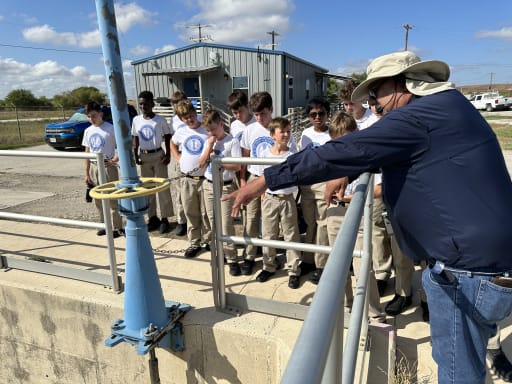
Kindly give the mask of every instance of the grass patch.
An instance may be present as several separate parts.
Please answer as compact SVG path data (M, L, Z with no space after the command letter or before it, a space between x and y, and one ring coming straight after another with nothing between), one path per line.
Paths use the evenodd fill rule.
M15 122L0 123L0 149L12 149L25 147L40 144L44 144L44 133L45 125L52 121L50 120L45 120L33 122L20 121L19 125Z
M497 137L502 150L512 150L512 124L494 124L490 123L491 126Z

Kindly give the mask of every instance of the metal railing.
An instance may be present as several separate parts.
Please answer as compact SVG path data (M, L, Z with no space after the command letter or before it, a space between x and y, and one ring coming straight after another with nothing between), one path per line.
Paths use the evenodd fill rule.
M57 218L4 212L0 212L0 219L5 219L25 221L50 223L65 226L70 226L95 229L104 229L106 233L107 245L110 268L110 275L100 273L92 271L62 266L53 265L49 263L43 263L31 260L24 260L16 257L2 256L0 259L0 268L11 268L47 274L94 283L109 286L116 292L120 292L122 288L121 278L118 274L113 237L110 209L108 200L103 200L102 203L103 214L105 218L105 223L101 223ZM36 151L24 151L0 150L0 156L23 157L61 158L80 159L92 159L97 161L99 182L103 184L107 182L106 173L104 165L104 156L100 153L96 154L88 153L59 153Z
M371 262L371 221L373 205L373 189L367 186L373 184L373 178L368 174L362 175L333 247L275 240L265 240L254 238L227 235L222 233L221 194L222 164L246 164L269 165L280 164L281 159L235 158L222 158L214 157L211 164L213 177L214 209L215 232L212 253L212 281L215 305L219 310L231 313L239 313L245 310L292 318L305 321L283 376L282 383L304 384L321 383L339 383L343 376L343 383L353 383L360 337L366 338L368 324L367 315L368 302L366 291ZM293 303L282 302L226 292L224 270L224 242L245 245L249 244L302 251L325 253L330 254L312 302L310 306ZM345 314L344 307L345 282L348 276L365 200L368 202L364 211L364 231L362 260L351 314ZM346 320L350 323L345 350L342 354L344 326Z

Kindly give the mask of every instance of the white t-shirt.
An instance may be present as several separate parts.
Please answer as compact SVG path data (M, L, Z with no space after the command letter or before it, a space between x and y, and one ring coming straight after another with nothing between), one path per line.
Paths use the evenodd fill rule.
M106 159L112 159L115 155L115 150L116 146L114 125L104 121L100 126L91 125L85 130L82 145L89 148L90 153L102 153Z
M166 120L163 116L157 115L150 119L145 119L142 114L134 117L132 124L132 136L137 136L139 139L139 147L143 150L153 150L161 147L164 135L171 134L170 128Z
M209 134L202 125L195 129L192 129L187 126L181 128L173 135L172 140L173 143L181 147L180 170L184 173L188 173L192 176L203 176L205 171L205 167L198 169L199 159L204 149L206 140L209 138ZM190 171L195 170L194 173Z
M285 159L294 153L291 149L287 152L283 154L279 155L276 155L271 152L270 148L264 148L260 154L260 157L265 158L270 158L274 159L276 158L281 159ZM298 191L298 187L296 186L290 186L290 187L274 190L267 188L266 192L274 194L289 194L294 193ZM264 166L260 166L264 169L270 167L270 165L266 165Z
M344 193L344 196L348 196L354 194L356 188L359 183L359 178L357 178L349 184L347 186ZM376 186L380 184L382 184L382 175L379 173L375 174L374 175L374 185Z
M331 140L328 130L321 132L316 131L312 125L303 131L301 136L300 147L301 150L307 148L305 147L311 146L316 147L322 145Z
M363 116L359 119L355 119L359 130L362 130L369 127L370 126L378 120L377 116L372 112L370 108L368 108Z
M235 120L231 123L230 128L230 134L238 140L241 141L241 138L243 133L249 125L255 122L256 122L254 115L253 114L251 118L247 123L243 123L243 122L239 120Z
M223 157L241 157L241 150L239 141L230 134L228 133L221 141L217 140L214 145L213 150L216 156ZM223 172L223 180L228 181L233 180L236 175L235 171L224 169ZM211 163L209 163L204 174L206 178L211 181L212 179ZM205 144L205 151L207 150L207 146Z
M255 122L247 126L246 130L242 133L242 138L240 142L241 148L245 149L250 151L250 157L254 157L257 158L262 157L261 154L264 149L272 147L274 145L274 141L270 136L269 130L261 125L259 122L255 121ZM252 174L259 176L263 174L264 165L247 165L247 170ZM292 135L290 138L289 145L290 151L293 153L297 152L295 141Z
M177 116L179 115L174 115L171 120L171 134L173 134L177 132L180 128L186 127L186 124Z

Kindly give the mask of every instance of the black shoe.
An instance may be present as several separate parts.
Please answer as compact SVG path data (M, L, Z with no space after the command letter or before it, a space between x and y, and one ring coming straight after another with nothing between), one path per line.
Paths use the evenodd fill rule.
M124 229L115 229L113 232L113 238L117 238L123 236L124 234Z
M309 279L310 282L316 285L318 284L323 272L323 269L321 268L317 268L313 273Z
M275 272L271 272L264 270L262 270L256 277L256 279L257 281L262 283L267 281L269 278L275 274Z
M201 246L205 249L203 250L209 251L207 252L211 251L210 244L208 243L203 243Z
M174 232L178 236L184 236L187 232L187 224L185 223L183 224L177 224L177 225Z
M490 362L490 369L491 373L495 375L500 379L506 382L512 382L512 365L503 351L501 347L497 349L487 349L487 358Z
M385 280L377 279L377 285L379 297L383 297L384 296L387 285L387 280Z
M202 247L200 246L190 246L185 252L184 256L187 258L191 258L197 256L198 254L202 249Z
M299 288L300 283L300 279L299 276L294 275L290 275L292 276L289 276L288 287L292 289L296 289Z
M300 269L301 271L300 276L304 276L312 272L316 269L314 264L312 263L301 262L300 265Z
M429 310L427 302L421 300L420 305L422 309L422 315L423 321L428 322L429 322Z
M102 236L106 235L106 233L105 229L99 229L97 232L97 236Z
M232 276L237 276L241 275L241 269L239 263L235 262L231 262L230 264L229 262L229 274Z
M148 224L148 231L154 231L160 228L160 221L157 216L153 216L149 219Z
M163 218L160 223L159 230L160 234L163 234L168 232L170 227L167 218Z
M251 275L253 270L254 264L255 266L255 262L256 261L252 260L245 259L241 264L240 266L242 275Z
M394 298L386 305L385 310L386 314L387 314L391 316L395 316L401 313L408 307L412 304L412 296L408 296L406 297L395 294Z

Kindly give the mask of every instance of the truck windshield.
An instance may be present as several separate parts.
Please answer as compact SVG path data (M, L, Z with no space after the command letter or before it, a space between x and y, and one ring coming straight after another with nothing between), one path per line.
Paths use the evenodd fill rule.
M69 121L81 122L85 122L89 120L88 119L87 117L84 113L80 113L76 112L70 117Z

